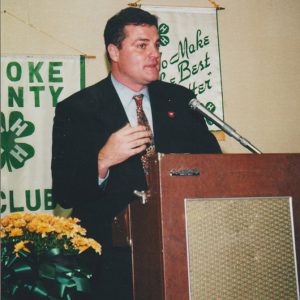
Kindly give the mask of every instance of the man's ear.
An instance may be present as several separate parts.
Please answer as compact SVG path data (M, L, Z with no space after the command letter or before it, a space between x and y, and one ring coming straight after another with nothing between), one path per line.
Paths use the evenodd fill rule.
M107 47L107 50L111 59L113 62L117 62L119 59L119 50L117 46L113 44L109 44Z

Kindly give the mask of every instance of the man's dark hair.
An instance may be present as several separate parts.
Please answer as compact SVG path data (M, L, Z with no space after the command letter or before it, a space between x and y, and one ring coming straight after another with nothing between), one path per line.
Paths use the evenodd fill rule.
M107 50L108 44L112 44L116 46L121 50L121 45L126 36L125 37L124 27L127 25L145 25L154 26L158 29L158 20L156 16L151 14L148 12L138 8L129 7L129 8L124 9L109 19L106 25L104 32L104 38L107 56L108 60L111 61Z

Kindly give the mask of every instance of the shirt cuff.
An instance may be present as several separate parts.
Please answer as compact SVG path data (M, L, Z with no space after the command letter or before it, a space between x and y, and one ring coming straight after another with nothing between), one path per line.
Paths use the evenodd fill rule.
M104 187L105 185L105 183L107 179L109 176L109 171L108 169L107 176L106 174L105 178L102 178L98 176L98 184L100 187Z

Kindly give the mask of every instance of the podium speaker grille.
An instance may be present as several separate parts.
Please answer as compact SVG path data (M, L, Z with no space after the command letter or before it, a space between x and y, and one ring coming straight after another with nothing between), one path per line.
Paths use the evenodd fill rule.
M185 205L189 275L189 283L190 299L195 300L206 299L239 299L243 300L250 299L298 299L298 289L292 211L291 205L292 201L290 197L253 198L185 199Z

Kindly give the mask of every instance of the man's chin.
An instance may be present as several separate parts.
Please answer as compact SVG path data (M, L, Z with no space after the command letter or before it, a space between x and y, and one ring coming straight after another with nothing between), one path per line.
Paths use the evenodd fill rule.
M151 82L155 81L159 79L159 74L153 74L149 76L147 77L149 78L147 78L149 82Z

